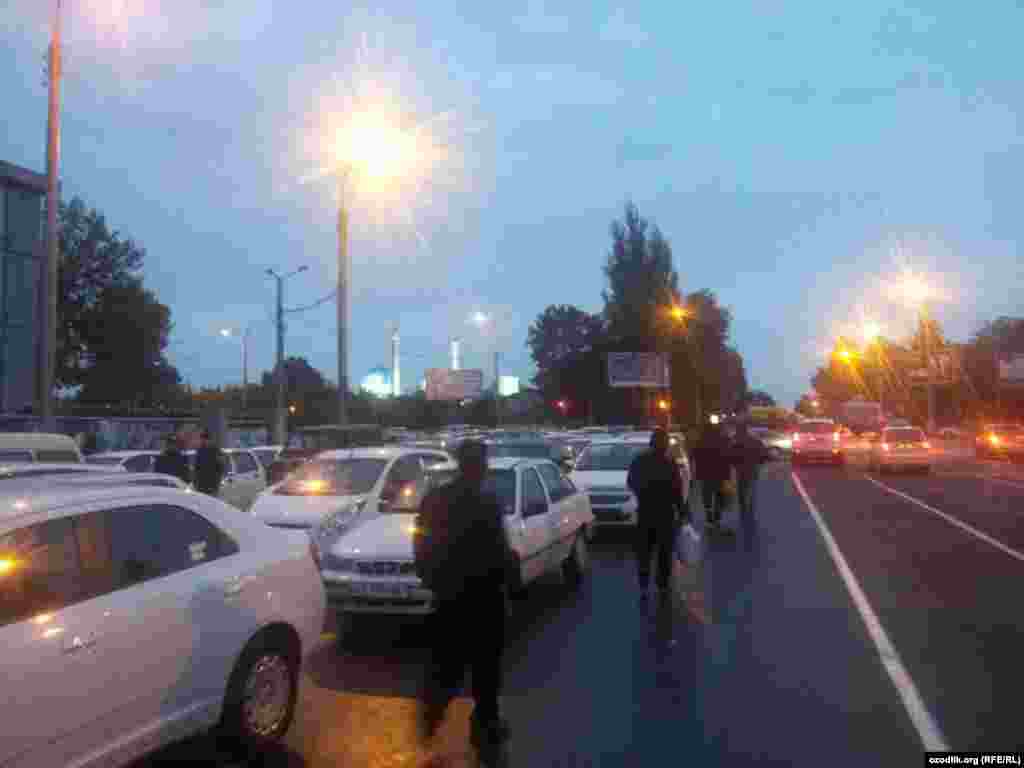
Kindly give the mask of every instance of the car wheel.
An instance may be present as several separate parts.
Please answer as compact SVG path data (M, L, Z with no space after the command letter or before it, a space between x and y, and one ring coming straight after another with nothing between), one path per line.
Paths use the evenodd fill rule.
M220 726L220 733L230 750L238 754L256 755L282 738L289 728L294 717L298 690L299 668L299 652L293 641L284 634L269 633L257 637L248 646L237 663L229 679Z
M562 565L563 576L566 582L574 587L579 586L583 581L589 566L589 554L585 536L582 530L576 535L572 549Z

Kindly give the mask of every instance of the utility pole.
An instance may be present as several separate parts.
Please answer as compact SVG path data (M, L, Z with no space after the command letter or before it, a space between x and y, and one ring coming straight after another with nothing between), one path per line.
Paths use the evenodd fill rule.
M48 59L47 181L46 206L46 268L40 270L41 294L45 299L40 305L41 322L39 386L41 427L46 431L55 431L54 388L57 336L57 306L59 247L58 238L58 188L60 149L60 90L61 68L61 0L56 0Z
M348 362L349 348L349 292L351 268L348 251L348 214L343 203L338 210L338 244L337 301L337 344L338 366L338 423L343 426L348 424L347 398L349 386Z
M494 354L495 396L495 420L496 426L500 426L501 418L501 411L500 362L500 352L496 350Z
M931 340L931 324L926 304L922 306L921 313L922 343L927 373L927 420L926 427L929 434L934 433L936 428L935 417L935 377L932 357L933 351Z
M273 269L267 269L266 273L275 279L277 288L276 295L276 321L277 341L275 375L276 390L274 428L274 443L282 446L286 441L286 419L285 400L284 339L285 329L284 320L283 291L284 281L288 278L307 270L307 266L302 266L282 276Z

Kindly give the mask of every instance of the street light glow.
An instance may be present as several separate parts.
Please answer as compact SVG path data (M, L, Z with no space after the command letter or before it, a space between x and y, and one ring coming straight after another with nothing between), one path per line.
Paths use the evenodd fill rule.
M690 312L685 307L678 305L673 305L670 311L672 318L677 321L682 321L690 316Z
M232 336L232 332L231 329L225 328L220 330L220 335L223 337L228 338Z
M352 114L335 135L335 142L331 152L334 166L356 172L362 179L378 182L389 183L410 172L415 172L418 164L428 159L417 141L417 133L403 130L400 125L400 115L384 110L367 109Z
M861 334L864 341L870 344L877 340L881 333L881 327L877 322L871 321L865 321L861 329Z
M470 319L472 323L478 327L482 327L486 325L489 319L487 315L481 311L476 311L471 315Z

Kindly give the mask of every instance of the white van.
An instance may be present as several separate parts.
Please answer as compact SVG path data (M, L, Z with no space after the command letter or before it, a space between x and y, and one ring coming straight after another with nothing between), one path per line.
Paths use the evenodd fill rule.
M0 463L29 463L34 462L63 463L67 462L82 463L83 459L78 446L74 439L67 435L48 433L0 433Z

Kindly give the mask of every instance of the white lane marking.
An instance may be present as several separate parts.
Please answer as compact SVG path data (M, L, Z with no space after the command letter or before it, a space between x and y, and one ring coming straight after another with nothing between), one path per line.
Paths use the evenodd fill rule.
M949 751L949 747L938 725L928 710L914 682L907 671L881 623L831 533L823 517L805 489L795 472L790 476L816 524L828 551L853 601L878 652L884 667L896 689L926 751Z
M866 477L869 481L881 488L907 501L940 517L953 525L987 543L1019 561L1024 562L1024 554L1015 550L992 537L953 516L939 510L916 498L887 485L871 477Z

